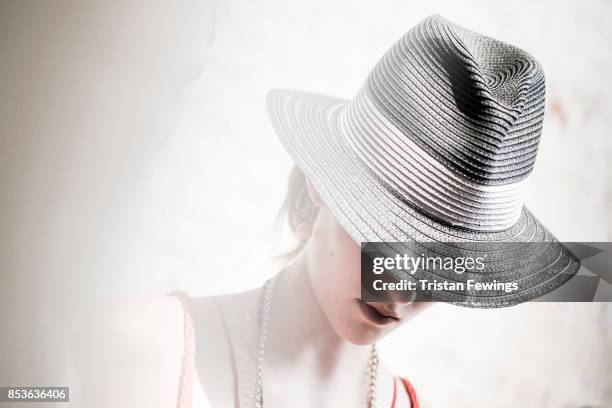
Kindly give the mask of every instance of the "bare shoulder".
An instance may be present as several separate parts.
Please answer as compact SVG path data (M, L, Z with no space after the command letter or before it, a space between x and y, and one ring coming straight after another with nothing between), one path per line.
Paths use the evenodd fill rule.
M256 323L255 319L257 315L258 300L261 290L260 288L242 292L202 297L194 297L190 299L191 313L193 317L196 332L201 332L202 336L199 338L206 338L207 343L217 337L213 334L222 334L225 325L230 334L239 334L239 337L245 334L242 329L248 326Z
M79 374L81 405L90 407L127 406L137 406L160 407L174 406L176 402L183 350L183 333L184 315L181 303L178 299L168 296L145 296L115 298L95 305L86 313L74 336L73 349L74 361Z
M235 376L252 375L248 371L251 364L249 353L256 349L257 334L256 325L258 290L251 291L203 297L194 297L190 299L191 312L193 318L197 353L195 361L197 376L203 392L207 397L212 406L232 406L236 405L235 396L235 384L247 380ZM239 368L236 372L234 365Z
M210 296L198 297L192 297L190 301L193 313L206 312L199 318L206 322L211 322L217 320L215 313L209 313L213 310L217 310L221 309L227 314L236 317L251 316L248 312L258 305L259 297L261 292L261 288L247 290L247 291Z

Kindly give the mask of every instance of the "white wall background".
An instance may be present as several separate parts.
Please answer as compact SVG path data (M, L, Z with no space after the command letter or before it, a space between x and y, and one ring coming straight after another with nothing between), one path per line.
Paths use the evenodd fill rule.
M292 246L287 231L274 232L274 223L291 163L267 121L264 99L267 90L281 86L351 98L381 55L403 33L431 12L524 48L540 59L546 71L548 114L526 204L561 240L612 241L612 137L612 81L612 3L608 1L364 1L143 1L77 2L0 1L0 269L0 296L4 326L0 342L0 384L44 383L48 379L71 378L70 366L65 364L67 337L81 310L95 298L124 293L161 293L177 287L198 295L237 291L257 286L279 268L272 256ZM434 407L612 407L612 309L609 304L529 304L505 310L477 311L439 305L383 342L383 353L392 369L410 378Z

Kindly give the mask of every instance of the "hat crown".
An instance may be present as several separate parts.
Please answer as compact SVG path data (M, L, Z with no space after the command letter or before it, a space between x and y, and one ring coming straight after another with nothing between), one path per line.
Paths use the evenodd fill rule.
M533 168L541 133L544 113L544 77L542 68L533 57L521 49L461 27L435 15L422 21L396 42L379 61L356 96L348 105L341 120L343 134L370 173L376 176L394 196L431 217L456 227L479 231L499 231L512 227L521 215L526 181Z
M367 97L378 111L406 137L450 169L465 178L484 185L503 185L517 182L527 177L533 168L541 133L544 113L545 89L544 73L539 63L528 53L516 47L456 25L437 15L427 18L409 31L392 46L372 70L356 99Z

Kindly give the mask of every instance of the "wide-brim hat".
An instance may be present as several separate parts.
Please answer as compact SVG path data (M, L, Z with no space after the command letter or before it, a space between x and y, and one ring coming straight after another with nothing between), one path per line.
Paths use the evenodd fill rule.
M268 109L274 129L296 164L310 180L337 221L358 245L367 242L436 242L449 244L467 242L517 242L500 252L491 247L493 259L508 267L499 272L480 279L520 283L519 290L509 293L472 294L438 291L432 297L437 300L473 307L497 307L513 305L537 298L557 288L571 278L579 268L579 262L522 203L525 186L534 164L543 123L545 86L543 70L533 57L519 48L471 31L434 14L417 24L387 51L371 72L365 83L352 100L289 90L273 90L268 93ZM456 278L468 279L469 273Z

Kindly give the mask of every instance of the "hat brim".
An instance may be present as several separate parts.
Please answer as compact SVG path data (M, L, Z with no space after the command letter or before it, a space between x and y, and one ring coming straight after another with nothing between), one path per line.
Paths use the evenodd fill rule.
M458 293L450 291L436 291L434 300L470 307L488 308L510 306L538 298L556 289L575 275L581 265L578 259L570 252L524 207L518 220L511 228L498 232L478 232L453 227L433 219L393 193L363 162L349 144L343 134L340 118L350 101L323 95L285 90L269 91L267 99L270 118L277 135L296 164L311 181L332 215L358 245L364 242L437 242L441 243L468 242L513 242L522 243L547 242L547 245L529 247L529 259L525 258L525 248L518 245L513 249L503 251L503 259L496 259L513 267L495 277L497 281L520 282L519 290L508 294L485 295ZM530 259L540 259L530 263Z

